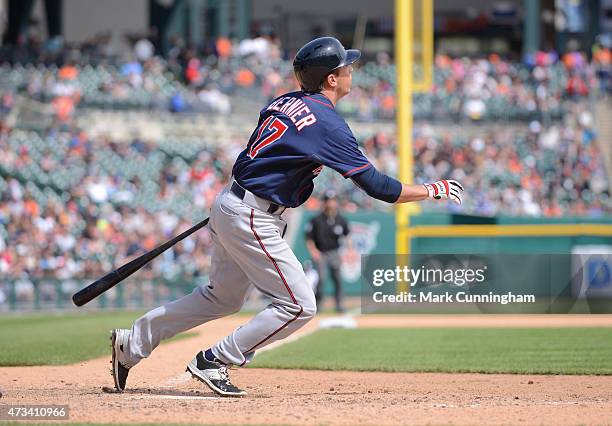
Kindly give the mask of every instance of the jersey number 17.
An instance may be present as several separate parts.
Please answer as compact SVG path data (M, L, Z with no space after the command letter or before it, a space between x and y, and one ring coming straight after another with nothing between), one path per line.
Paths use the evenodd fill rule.
M260 151L262 149L280 139L289 127L276 117L270 115L262 124L259 128L257 135L247 155L252 159L256 157ZM272 131L265 136L266 131Z

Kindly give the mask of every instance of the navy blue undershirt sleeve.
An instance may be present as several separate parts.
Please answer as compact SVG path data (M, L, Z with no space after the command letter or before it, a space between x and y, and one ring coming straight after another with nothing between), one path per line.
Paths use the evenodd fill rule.
M396 202L400 195L402 190L402 184L397 180L376 170L376 168L372 166L360 173L354 174L351 178L355 184L361 188L369 195L374 198L390 203Z

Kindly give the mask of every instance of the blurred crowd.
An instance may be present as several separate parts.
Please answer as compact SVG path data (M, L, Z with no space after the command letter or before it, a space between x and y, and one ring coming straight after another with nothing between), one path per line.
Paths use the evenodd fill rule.
M64 45L60 41L32 42L0 54L0 62L4 63L0 73L0 87L23 92L34 98L53 101L59 114L70 115L76 105L117 108L145 108L178 112L231 113L233 104L251 99L261 103L287 91L297 89L290 60L292 53L285 50L275 35L259 35L240 41L221 37L198 49L192 48L179 38L173 39L165 57L157 56L152 36L135 34L128 37L130 49L119 52L113 50L109 35L101 35L79 46ZM540 120L559 119L570 107L569 102L612 91L612 58L609 47L596 45L590 62L583 52L568 52L560 57L555 52L538 52L519 63L493 54L480 58L454 58L444 55L436 55L433 87L429 92L415 95L414 113L415 119L440 120ZM337 108L346 116L366 121L393 118L395 111L395 67L387 53L380 53L372 60L357 63L354 75L355 89Z
M128 258L144 253L191 226L194 221L204 217L215 195L228 180L235 153L221 147L201 150L186 162L169 147L164 151L161 146L136 140L120 143L105 138L91 139L83 132L67 134L49 132L38 145L22 143L23 134L5 129L0 133L0 151L8 154L0 157L0 276L41 278L49 275L63 280L92 278L112 269ZM199 276L205 276L208 270L210 240L206 228L185 243L172 248L153 264L155 275L170 280L186 280L190 282ZM61 175L67 170L77 171L78 175Z
M467 195L462 206L429 202L424 202L424 210L435 209L489 216L496 215L517 215L555 217L566 216L600 217L612 213L608 176L602 160L602 153L597 145L592 113L580 106L577 107L560 122L547 126L535 120L520 128L507 124L472 129L426 124L416 125L414 133L414 174L416 183L433 182L441 176L458 180L465 186ZM397 175L398 166L395 135L380 133L363 141L364 151L378 168L392 175ZM328 172L321 177L329 181L323 186L332 185L338 189L344 200L344 209L354 211L365 206L380 208L385 207L348 183Z
M476 122L495 120L531 120L535 118L541 120L560 119L571 107L571 103L585 99L591 95L604 94L612 89L610 85L612 63L609 49L601 48L591 62L587 61L585 54L578 52L568 52L560 58L556 54L540 52L523 63L510 61L495 54L482 58L454 58L444 55L436 55L433 87L426 93L416 94L414 98L413 113L415 119L447 121L466 120ZM388 55L380 53L376 61L364 63L356 72L354 78L356 87L338 108L346 115L365 120L394 117L395 111L395 67L390 61Z
M241 41L219 38L202 49L189 48L180 38L174 38L166 56L155 55L156 49L148 36L131 36L131 49L119 51L113 50L110 36L102 35L77 46L65 45L59 41L50 40L42 44L35 41L0 52L0 88L24 93L33 98L53 102L64 120L68 119L77 105L95 107L152 109L182 113L186 112L227 114L231 112L231 97L256 94L264 100L297 87L293 78L289 78L291 69L290 63L283 59L279 39L273 36L256 36Z

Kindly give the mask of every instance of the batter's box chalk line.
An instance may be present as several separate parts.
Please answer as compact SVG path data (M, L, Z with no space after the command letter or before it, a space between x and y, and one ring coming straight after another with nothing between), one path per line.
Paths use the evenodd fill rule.
M124 398L135 399L149 399L153 398L162 399L192 399L196 400L209 399L216 399L220 398L219 396L199 395L199 391L194 392L192 391L180 391L168 388L164 388L160 387L156 388L135 388L127 389L122 392L110 387L105 386L101 388L104 393L119 394Z
M162 387L167 387L171 388L179 386L187 383L191 380L192 376L189 372L184 372L172 378L171 378L162 384Z
M148 394L143 395L129 395L128 398L137 400L150 399L162 399L183 400L217 400L222 397L216 396L198 396L168 395Z

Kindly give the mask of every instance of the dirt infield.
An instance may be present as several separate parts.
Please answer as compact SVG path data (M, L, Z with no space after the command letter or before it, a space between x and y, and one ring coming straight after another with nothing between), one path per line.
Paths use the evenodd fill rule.
M196 337L162 345L150 359L144 361L131 372L128 384L131 389L123 394L103 393L102 386L112 386L107 357L70 366L52 367L0 367L0 387L3 391L2 404L69 404L71 421L80 422L246 424L328 424L334 425L461 424L612 424L612 376L539 376L509 375L328 372L255 369L240 369L233 372L233 381L247 389L250 396L239 399L218 398L181 371L197 350L214 342L245 321L245 317L232 317L200 327ZM612 326L612 316L567 316L476 316L440 317L412 316L408 317L376 316L358 318L359 327L417 326ZM316 329L316 322L307 325L306 332Z

